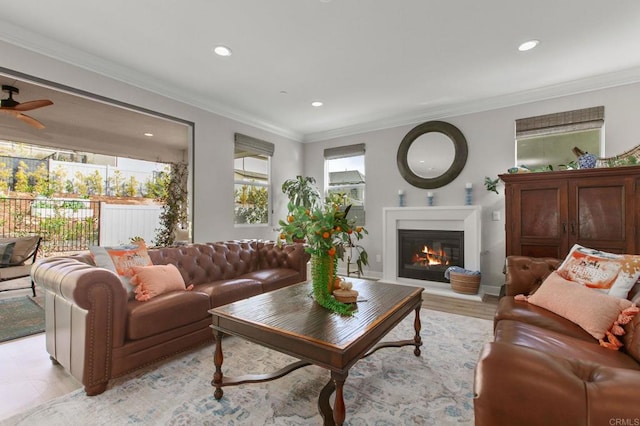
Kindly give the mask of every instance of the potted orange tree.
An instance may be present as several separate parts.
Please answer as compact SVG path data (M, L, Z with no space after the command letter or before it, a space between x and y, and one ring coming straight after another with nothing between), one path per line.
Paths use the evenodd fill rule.
M323 203L318 202L310 207L289 205L289 211L286 220L280 220L280 239L291 243L296 239L304 238L306 242L306 251L311 254L312 267L311 272L315 299L320 305L337 313L348 315L353 312L354 306L339 302L332 296L333 288L337 278L337 259L344 259L345 247L353 247L357 252L356 264L361 273L363 265L368 265L368 255L365 249L356 243L367 233L366 228L355 225L355 220L348 217L350 207L344 194L330 194Z

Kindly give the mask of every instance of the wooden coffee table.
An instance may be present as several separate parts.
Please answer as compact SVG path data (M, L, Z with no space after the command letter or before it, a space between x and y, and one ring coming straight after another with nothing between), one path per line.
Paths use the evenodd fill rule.
M213 320L212 326L216 339L214 358L215 369L212 384L215 388L214 397L219 400L223 395L223 387L249 383L258 383L276 379L302 367L313 364L331 370L331 378L319 394L318 407L326 425L342 425L345 418L343 387L350 368L359 360L384 347L398 347L413 345L415 356L419 356L422 342L420 335L421 324L419 315L423 288L353 279L354 289L359 291L356 313L350 317L335 314L316 304L312 297L312 283L301 283L209 310ZM300 360L270 374L251 374L233 378L224 376L222 372L223 357L222 334L234 335L294 357ZM412 339L393 342L378 342L411 312L415 312L414 328L415 334ZM335 390L335 400L333 410L328 399Z

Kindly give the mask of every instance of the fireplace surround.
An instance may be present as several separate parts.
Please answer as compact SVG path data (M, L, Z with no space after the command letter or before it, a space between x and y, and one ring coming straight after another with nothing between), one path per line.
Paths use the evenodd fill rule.
M476 295L461 295L452 291L448 282L441 282L430 279L418 279L411 277L404 277L400 275L399 261L398 257L400 253L399 240L399 230L463 231L464 238L461 249L462 265L458 265L470 270L480 270L481 236L481 206L466 206L392 207L383 208L383 272L382 281L391 283L417 285L425 288L426 292L431 292L459 297L475 299L481 297Z

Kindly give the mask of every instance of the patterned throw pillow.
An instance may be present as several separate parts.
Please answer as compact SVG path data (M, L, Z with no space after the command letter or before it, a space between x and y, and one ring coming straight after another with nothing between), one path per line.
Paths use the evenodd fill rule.
M130 282L130 278L134 275L133 270L133 266L148 266L153 264L147 252L147 249L144 241L137 241L133 243L119 246L104 247L102 246L90 246L89 249L94 259L95 265L112 271L118 275L128 293L130 299L134 299L134 289Z
M15 242L8 243L0 243L0 268L11 264L11 259L15 245Z
M620 298L627 298L629 291L640 277L640 255L614 254L588 248L575 244L561 265L558 269L558 274L568 280L582 284Z

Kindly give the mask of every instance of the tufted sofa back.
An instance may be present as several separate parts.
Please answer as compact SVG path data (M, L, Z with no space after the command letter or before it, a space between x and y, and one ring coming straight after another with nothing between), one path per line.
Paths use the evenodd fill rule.
M198 285L220 280L231 279L258 270L276 268L287 268L298 270L307 262L308 258L303 258L306 254L301 250L296 250L295 245L286 245L279 247L274 241L248 240L234 240L172 247L150 248L148 253L154 265L174 264L180 272L187 285L191 284ZM95 265L89 252L70 256L90 265ZM306 274L301 277L306 280Z
M535 292L550 273L558 268L563 260L552 258L534 258L526 256L508 256L505 263L505 287L507 296L514 296L518 294L523 294L527 295Z
M234 278L240 275L256 270L259 263L258 260L257 241L251 241L241 242L234 242L195 244L184 246L152 249L148 250L149 256L154 264L174 264L183 276L185 283L197 285L214 281Z

